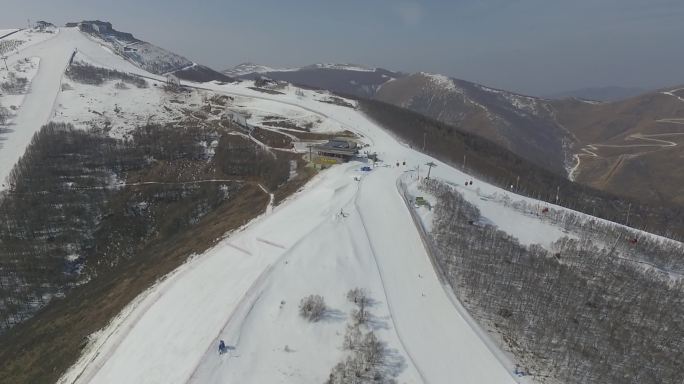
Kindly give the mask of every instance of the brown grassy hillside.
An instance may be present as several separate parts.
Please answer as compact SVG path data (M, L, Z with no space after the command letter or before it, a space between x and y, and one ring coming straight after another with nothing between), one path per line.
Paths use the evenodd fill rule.
M558 121L576 136L578 144L574 147L580 162L574 174L576 180L600 189L648 201L684 204L684 103L674 92L664 91L651 93L619 102L600 104L594 104L577 101L561 101L554 105Z

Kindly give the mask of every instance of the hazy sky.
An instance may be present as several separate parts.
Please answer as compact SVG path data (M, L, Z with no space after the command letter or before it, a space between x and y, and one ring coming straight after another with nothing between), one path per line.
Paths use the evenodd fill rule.
M618 85L622 86L657 87L684 83L684 1L680 0L382 0L225 0L163 0L2 0L0 7L0 28L24 26L28 17L32 20L42 19L61 24L67 21L97 18L113 22L114 27L215 68L222 69L247 61L274 66L299 66L319 62L350 62L409 72L418 71L436 72L501 88L537 95L592 86Z

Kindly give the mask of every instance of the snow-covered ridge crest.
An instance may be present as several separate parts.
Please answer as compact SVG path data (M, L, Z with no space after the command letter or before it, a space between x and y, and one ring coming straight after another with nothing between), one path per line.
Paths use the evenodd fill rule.
M255 73L282 72L291 71L295 71L300 68L278 68L267 66L249 62L245 62L231 68L223 71L223 73L228 75L235 76L240 76Z
M483 91L495 94L501 97L510 103L514 107L520 110L533 114L538 114L538 103L543 99L536 98L531 96L527 96L492 88L478 84L477 87Z
M419 75L427 78L431 82L435 85L444 90L449 92L454 91L461 91L455 86L454 80L444 75L424 72L420 72Z
M377 68L368 67L360 65L347 63L318 63L302 67L278 68L254 63L246 62L229 69L223 71L224 74L235 76L242 76L250 74L256 74L274 72L292 72L304 70L315 70L319 69L328 70L340 70L362 72L375 72Z
M530 101L534 101L543 100L532 96L528 96L508 91L506 91L485 86L484 85L476 84L477 87L482 90L487 92L501 95L505 95Z
M302 68L303 69L322 69L343 70L365 72L372 72L376 71L376 68L372 68L350 63L318 63Z

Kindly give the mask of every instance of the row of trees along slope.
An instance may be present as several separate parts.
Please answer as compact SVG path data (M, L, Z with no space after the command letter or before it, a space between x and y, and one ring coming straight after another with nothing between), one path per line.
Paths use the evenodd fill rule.
M622 197L573 182L562 176L537 165L492 142L477 135L465 132L458 127L447 125L418 113L375 100L359 99L360 109L380 125L416 148L455 167L505 189L513 189L516 193L556 204L601 218L630 226L675 239L684 239L684 207L677 204L648 204L639 200Z
M632 230L573 214L551 212L551 216L558 216L562 226L576 238L563 237L546 249L538 245L523 246L511 236L491 225L482 224L479 209L464 199L458 191L444 183L431 180L423 184L423 189L437 198L431 237L440 269L462 303L485 328L498 335L504 347L513 353L525 371L544 381L568 383L680 383L684 342L684 261L681 257L684 249L681 243L649 237L644 237L637 247L615 240L632 236Z

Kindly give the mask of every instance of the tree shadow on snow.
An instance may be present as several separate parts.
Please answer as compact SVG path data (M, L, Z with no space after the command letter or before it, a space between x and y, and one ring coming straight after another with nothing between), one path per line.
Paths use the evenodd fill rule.
M379 317L371 315L370 315L367 321L366 320L366 325L371 329L375 331L378 330L386 330L390 329L388 322L389 317Z
M382 304L382 302L371 297L368 297L366 298L367 302L367 307L372 308Z
M9 128L4 127L0 127L0 149L4 147L4 143L3 142L8 140L8 138L4 135L7 135L13 132L14 132L14 130Z
M393 349L387 348L386 343L385 344L384 357L382 365L377 369L382 372L384 377L389 378L395 378L399 376L407 367L406 359L404 357L397 349Z
M347 315L342 311L335 309L326 309L326 310L322 316L321 315L320 321L322 321L334 323L342 322L346 321Z

